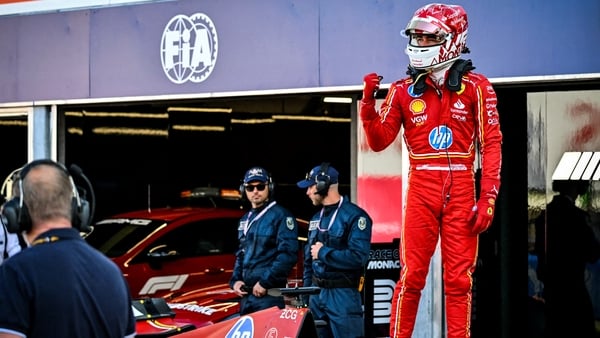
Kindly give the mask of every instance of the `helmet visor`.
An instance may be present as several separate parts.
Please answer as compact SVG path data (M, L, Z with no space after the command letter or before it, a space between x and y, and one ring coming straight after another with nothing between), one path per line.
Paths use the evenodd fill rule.
M413 32L409 34L409 45L416 47L422 47L435 46L443 44L446 40L447 36L438 34L439 35L433 34L423 33L417 32Z
M445 35L448 33L444 31L439 26L435 24L430 21L419 18L413 18L408 24L404 32L407 37L414 33L441 35Z

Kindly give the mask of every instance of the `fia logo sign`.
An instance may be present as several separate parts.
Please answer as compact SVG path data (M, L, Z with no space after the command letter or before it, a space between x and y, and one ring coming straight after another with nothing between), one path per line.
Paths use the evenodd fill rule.
M202 13L196 13L189 17L184 15L177 15L170 20L164 29L161 44L161 59L163 70L170 81L177 84L181 84L190 81L196 83L204 82L209 76L213 70L217 60L218 50L218 39L215 26L210 18L206 15Z

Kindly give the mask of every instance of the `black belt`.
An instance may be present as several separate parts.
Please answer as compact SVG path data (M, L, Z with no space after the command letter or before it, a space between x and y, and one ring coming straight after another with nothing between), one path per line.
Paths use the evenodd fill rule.
M322 279L314 277L312 279L313 283L322 288L357 288L359 285L359 280L357 279L344 278L334 279Z

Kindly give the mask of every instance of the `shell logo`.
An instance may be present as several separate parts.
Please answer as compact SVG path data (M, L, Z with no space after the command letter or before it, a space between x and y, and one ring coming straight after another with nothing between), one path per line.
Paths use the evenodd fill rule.
M415 99L409 104L409 108L412 113L415 114L420 114L424 113L426 106L426 102L421 99Z

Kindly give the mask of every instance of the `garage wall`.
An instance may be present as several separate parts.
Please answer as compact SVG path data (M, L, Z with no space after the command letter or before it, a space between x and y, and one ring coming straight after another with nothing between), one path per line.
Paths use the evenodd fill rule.
M181 0L23 15L2 15L0 8L0 67L0 104L28 101L78 99L120 98L131 96L182 95L209 97L237 94L241 91L302 90L346 86L360 87L364 73L375 71L383 75L387 84L405 75L406 57L403 52L406 41L400 34L414 11L427 1L366 0L308 0L298 1L265 0L252 2L240 0L208 1ZM465 1L456 1L465 7L470 18L469 45L472 53L465 56L473 59L478 70L491 78L556 75L561 74L592 74L600 72L600 44L590 44L586 32L600 32L600 3L596 0L527 2L510 0L490 2ZM177 83L172 79L175 70L181 71Z

